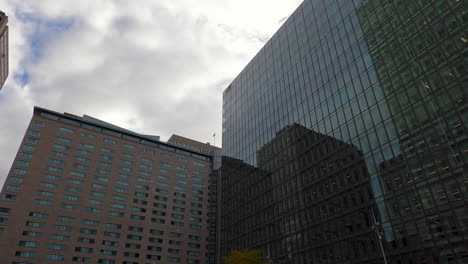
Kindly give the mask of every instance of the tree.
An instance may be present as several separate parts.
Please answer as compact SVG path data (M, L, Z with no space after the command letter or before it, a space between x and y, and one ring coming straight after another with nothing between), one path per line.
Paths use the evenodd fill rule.
M260 250L254 250L244 249L240 251L236 250L231 250L231 255L228 257L223 257L223 260L225 264L268 264L268 262L263 261L261 256L260 255Z

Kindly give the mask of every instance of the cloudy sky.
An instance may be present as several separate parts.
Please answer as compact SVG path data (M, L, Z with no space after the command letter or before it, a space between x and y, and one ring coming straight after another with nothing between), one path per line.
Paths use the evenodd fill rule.
M227 86L301 2L300 0L98 0L0 0L0 9L9 15L10 39L10 75L0 94L0 187L4 181L31 117L34 105L61 112L67 112L79 115L87 114L117 125L142 133L160 135L164 141L173 133L189 137L203 142L212 141L213 131L217 134L217 146L220 142L221 123L222 92Z

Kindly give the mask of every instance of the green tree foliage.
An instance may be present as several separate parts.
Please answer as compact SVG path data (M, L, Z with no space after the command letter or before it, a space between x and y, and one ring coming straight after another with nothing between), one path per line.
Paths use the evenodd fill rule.
M268 264L267 262L263 261L260 255L261 252L258 250L252 250L244 249L240 251L236 250L232 250L231 255L227 257L223 257L223 260L225 264Z

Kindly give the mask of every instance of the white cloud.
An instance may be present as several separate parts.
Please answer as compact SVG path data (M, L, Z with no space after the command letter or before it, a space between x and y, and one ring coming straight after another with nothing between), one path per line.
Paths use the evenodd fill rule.
M0 0L0 5L9 16L10 34L10 77L0 95L0 128L0 186L8 172L32 114L32 107L36 105L60 112L67 112L79 115L87 114L129 129L143 133L160 135L165 140L173 133L193 138L203 142L212 141L212 134L221 135L221 119L222 91L263 45L265 40L279 28L281 19L291 14L301 1L271 0L177 0L142 0L138 1L110 0L66 0ZM29 80L25 86L16 75L29 74Z

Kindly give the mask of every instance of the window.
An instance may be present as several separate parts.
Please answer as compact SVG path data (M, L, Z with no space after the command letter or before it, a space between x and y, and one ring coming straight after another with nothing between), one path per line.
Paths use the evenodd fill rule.
M93 248L81 247L75 247L75 252L90 253L94 252L93 251Z
M61 207L67 209L73 210L78 208L78 205L63 203L61 203Z
M104 234L104 236L106 236L115 238L119 238L120 237L120 233L105 231Z
M177 204L184 205L185 205L186 202L182 200L177 199L173 199L173 202Z
M66 235L62 235L52 234L51 237L52 241L53 240L68 241L70 237Z
M152 166L151 166L144 164L140 164L139 167L144 169L151 170L152 170Z
M32 258L36 256L36 253L32 252L24 251L16 251L15 254L15 256L19 257Z
M109 168L113 166L110 164L111 163L97 161L96 164L104 167L108 167Z
M29 241L19 241L18 245L24 247L36 248L39 247L40 243L39 242Z
M192 189L192 193L199 194L203 194L203 191Z
M109 175L112 173L108 170L98 168L97 167L96 172L102 174Z
M154 156L155 152L154 150L147 149L143 149L143 152L151 154L153 154Z
M9 182L14 183L21 184L23 182L23 178L19 177L11 176L8 178Z
M125 246L126 248L139 249L141 248L141 245L140 244L130 243L126 243Z
M39 140L35 138L28 137L26 140L26 142L33 144L37 144Z
M85 211L86 209L86 213L87 212L95 214L101 214L102 212L102 210L97 208L90 207L86 207Z
M92 199L88 199L88 203L94 205L103 205L104 203L103 201Z
M121 153L122 156L128 158L134 158L135 156L135 155L127 153Z
M35 198L34 203L40 205L44 205L48 206L52 205L52 202L47 200L36 199Z
M166 167L170 168L172 166L169 164L164 162L160 162L160 166Z
M52 181L57 181L61 180L61 177L59 176L52 175L48 174L44 174L43 176L45 179L54 180Z
M101 154L100 156L102 159L109 160L109 161L113 160L113 157L112 156L104 155Z
M103 190L107 189L107 186L101 184L93 183L91 186L94 188Z
M90 149L94 149L95 147L94 145L82 142L80 142L79 145L81 147Z
M61 152L53 151L51 151L51 154L58 157L62 157L64 158L68 156L69 155Z
M194 161L193 164L196 166L201 167L205 167L205 164L198 162Z
M53 192L51 192L39 190L37 193L39 193L37 194L41 196L54 197L55 195L55 193Z
M181 260L181 258L175 257L168 257L168 261L170 262L174 262L179 263Z
M38 238L42 236L42 233L41 232L27 231L23 231L22 235L25 236Z
M115 153L115 151L107 148L102 148L100 149L102 152L109 153Z
M36 147L28 145L23 145L22 149L26 151L34 151Z
M86 173L73 171L70 171L70 175L82 178L86 177Z
M155 192L163 194L168 194L169 193L168 190L156 188L155 191Z
M93 191L91 191L90 194L91 196L100 197L100 198L105 197L105 194L101 192Z
M93 178L98 181L103 182L109 182L109 178L98 176L94 176Z
M84 150L78 149L75 151L79 154L85 155L88 156L92 155L92 152Z
M205 180L202 178L193 176L192 179L199 182L203 182Z
M36 126L42 127L46 127L45 126L46 123L43 121L38 120L34 120L33 124Z
M51 260L64 260L64 256L62 255L58 255L53 254L49 255L46 255L46 259Z
M7 191L12 192L18 192L20 189L20 187L18 186L7 185L6 188Z
M169 187L169 184L164 182L157 182L156 184L162 187Z
M66 246L65 245L55 244L49 244L48 247L48 249L59 250L65 250L66 248Z
M90 162L90 159L78 156L75 156L75 160L82 162Z
M37 212L30 212L29 215L30 217L39 218L47 219L48 218L48 214Z
M186 188L181 186L174 186L174 189L184 191L186 191Z
M70 195L65 195L64 194L63 199L71 201L79 201L79 197L78 196Z
M184 158L180 157L176 158L179 160L177 161L186 162L184 163L188 162L188 160Z
M174 196L184 198L186 197L186 194L181 193L177 192L174 192Z
M122 144L124 145L124 147L131 149L136 149L136 146L126 143Z
M128 190L120 188L114 188L114 191L118 193L128 193Z
M114 195L112 195L112 199L120 201L127 201L127 198L122 196Z
M72 227L71 226L63 225L56 225L54 226L55 230L61 231L65 231L69 232L72 231Z
M118 185L126 186L129 186L129 183L124 181L116 181L114 182Z
M183 242L181 241L173 240L169 240L169 244L172 245L182 246L183 244Z
M167 158L171 158L171 155L170 155L166 153L160 153L161 156Z
M63 127L60 127L59 130L64 132L71 133L75 133L75 130Z
M72 143L72 140L65 138L61 137L57 137L56 140L63 143L70 144Z
M49 166L47 168L48 172L49 171L57 173L63 173L63 169L55 167Z
M119 244L119 242L111 241L107 240L103 240L102 243L102 245L106 246L110 246L117 247Z
M181 207L173 206L172 210L179 212L184 212L185 210L185 209Z
M73 179L69 179L68 182L68 183L78 185L82 185L84 182L80 180Z
M88 170L88 166L82 165L83 164L73 163L72 166L74 168L84 170Z
M182 184L187 184L187 181L178 179L176 179L176 182Z
M107 143L113 144L117 144L117 141L111 139L105 138L102 140Z
M145 158L141 158L141 160L142 162L153 163L153 160Z
M173 218L180 219L184 219L184 216L179 214L171 214L172 219Z
M24 169L15 168L14 170L13 168L13 173L17 175L24 175L28 172Z
M94 235L97 234L97 230L93 229L85 228L80 228L80 233L85 234L90 234Z
M96 135L85 133L84 132L80 134L82 135L80 136L86 137L90 139L96 139Z
M143 232L144 229L141 227L129 226L128 229L129 231L138 232Z
M117 176L124 179L130 179L130 175L125 174L121 173L117 173Z
M56 184L54 184L46 182L41 182L40 185L41 186L43 187L56 189L58 185Z
M82 220L81 222L86 225L97 226L99 225L99 221L90 220L86 219Z
M105 227L107 228L116 229L121 229L122 225L120 224L110 223L106 223Z

